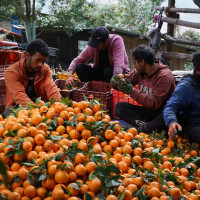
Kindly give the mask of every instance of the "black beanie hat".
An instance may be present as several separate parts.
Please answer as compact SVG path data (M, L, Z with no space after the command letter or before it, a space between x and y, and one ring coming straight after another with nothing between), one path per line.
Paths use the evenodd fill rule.
M200 50L199 50L193 54L192 61L194 68L194 70L200 70Z

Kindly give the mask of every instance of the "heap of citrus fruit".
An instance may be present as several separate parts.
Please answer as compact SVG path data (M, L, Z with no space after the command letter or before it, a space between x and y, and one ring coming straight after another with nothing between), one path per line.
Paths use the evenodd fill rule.
M0 199L17 200L39 200L43 199L48 200L75 200L82 199L86 200L95 199L115 200L120 199L128 200L147 199L155 200L180 199L197 199L200 194L200 169L198 169L200 160L199 153L198 144L190 144L187 140L177 136L176 141L171 141L155 132L150 135L143 133L137 133L136 128L125 129L121 128L118 121L111 121L110 116L101 110L98 101L93 100L89 102L87 101L76 102L65 99L58 103L53 101L45 103L39 99L35 105L28 104L26 108L21 107L13 112L13 114L4 119L0 116L0 158L6 166L8 181L7 188L2 175L0 177Z

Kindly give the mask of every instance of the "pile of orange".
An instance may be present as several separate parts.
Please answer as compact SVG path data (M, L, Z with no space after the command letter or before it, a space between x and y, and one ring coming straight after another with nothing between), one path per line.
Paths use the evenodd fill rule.
M3 119L0 115L0 158L6 166L8 178L8 186L6 187L2 174L0 177L0 199L17 200L59 200L98 199L115 200L120 199L129 200L146 199L157 200L180 199L181 197L187 200L191 199L196 200L200 194L200 169L198 169L199 161L199 144L190 144L188 140L177 136L176 141L172 141L156 133L149 135L142 133L138 133L134 127L127 130L122 129L118 121L111 121L110 116L103 111L100 111L100 105L95 101L90 102L86 101L76 102L72 101L56 102L51 104L40 101L37 105L30 105L26 108L19 108L15 114Z

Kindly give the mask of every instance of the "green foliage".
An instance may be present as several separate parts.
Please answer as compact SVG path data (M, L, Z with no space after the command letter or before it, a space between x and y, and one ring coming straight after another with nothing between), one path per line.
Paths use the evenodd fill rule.
M10 18L13 13L19 16L21 25L25 25L27 37L29 40L34 39L35 35L35 27L48 28L48 30L58 30L55 27L63 29L69 36L73 34L74 31L78 31L84 28L109 25L115 27L130 31L137 31L142 34L146 34L152 27L154 22L155 6L158 6L164 0L119 0L117 4L103 5L95 1L89 2L86 0L60 0L48 1L51 4L48 6L49 14L42 13L42 10L47 1L48 0L41 0L37 1L37 4L33 5L30 0L23 1L19 0L15 0L12 4L6 0L0 0L0 12L1 20Z

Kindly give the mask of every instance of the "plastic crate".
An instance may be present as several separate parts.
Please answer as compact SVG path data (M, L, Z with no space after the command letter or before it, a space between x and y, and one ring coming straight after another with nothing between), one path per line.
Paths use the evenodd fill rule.
M61 79L57 79L56 78L55 83L60 90L60 93L62 97L67 97L72 98L72 89L71 91L65 90L64 91L65 87L66 80ZM78 82L77 85L78 88L83 87L83 85L86 83L84 82Z
M120 91L115 90L113 89L112 93L111 108L111 117L113 118L117 118L117 116L115 114L115 107L117 103L121 102L125 102L129 103L133 105L136 105L141 106L139 103L132 98L131 99L130 95L127 95ZM136 89L139 89L138 86L133 87Z
M20 50L11 50L1 49L0 52L0 65L3 65L12 64L20 60L25 58L27 55L26 51Z
M77 101L75 102L79 102L83 100L84 100L84 94L89 101L92 99L100 99L100 103L104 105L101 105L101 110L108 111L110 111L111 105L111 96L112 98L111 91L111 86L109 83L101 82L97 82L93 81L91 82L87 82L82 88L78 89L74 89L72 92L72 100Z
M3 113L5 109L6 101L6 87L4 78L0 78L0 114L4 114Z
M3 78L4 76L5 71L9 65L0 65L0 78Z

